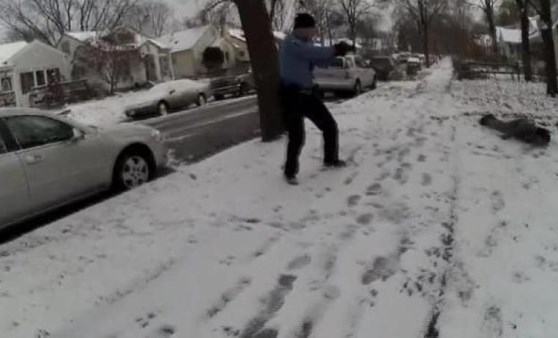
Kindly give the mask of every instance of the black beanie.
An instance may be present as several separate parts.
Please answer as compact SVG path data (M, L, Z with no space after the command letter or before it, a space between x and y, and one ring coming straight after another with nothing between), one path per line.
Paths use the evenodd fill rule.
M303 28L315 28L316 26L316 21L313 16L307 13L301 13L296 16L294 25L294 29Z

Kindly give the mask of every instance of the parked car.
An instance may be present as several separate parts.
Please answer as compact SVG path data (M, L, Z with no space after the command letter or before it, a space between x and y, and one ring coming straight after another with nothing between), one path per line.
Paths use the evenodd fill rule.
M376 72L371 68L367 68L365 64L360 56L349 55L344 57L337 57L328 65L324 67L318 67L314 73L315 78L314 83L320 92L332 92L336 93L345 92L349 92L355 95L362 93L365 88L375 89L377 85L377 81Z
M407 75L412 76L416 76L421 69L422 68L421 65L420 59L412 57L410 57L407 62Z
M125 114L130 118L136 118L151 115L166 115L170 112L183 108L186 108L193 104L200 106L204 105L211 95L210 89L208 84L187 79L182 79L158 84L144 92L138 93L138 102L125 108Z
M100 128L86 126L59 116L32 109L5 108L0 110L0 228L26 220L62 206L111 188L122 189L131 189L151 180L158 169L167 163L167 149L159 132L149 127L136 124L120 124L112 127Z
M226 95L231 95L239 97L245 95L254 88L254 84L253 77L251 73L248 73L235 76L228 76L213 78L204 82L208 82L210 87L211 92L215 100L220 100L224 99Z
M389 79L390 75L396 68L396 63L394 59L388 56L380 56L374 57L370 60L370 66L376 71L378 79L383 81L387 81Z

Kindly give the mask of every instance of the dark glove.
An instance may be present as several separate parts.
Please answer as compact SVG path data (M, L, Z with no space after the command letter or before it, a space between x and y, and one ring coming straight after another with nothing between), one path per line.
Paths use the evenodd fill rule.
M345 56L347 53L356 51L355 50L355 48L347 43L343 41L334 45L335 52L335 56Z

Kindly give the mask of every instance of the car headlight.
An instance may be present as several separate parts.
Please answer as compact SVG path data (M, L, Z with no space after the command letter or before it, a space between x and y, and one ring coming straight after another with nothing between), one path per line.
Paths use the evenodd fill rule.
M157 130L152 130L151 134L152 138L153 138L158 141L163 142L164 140L164 138L161 132Z

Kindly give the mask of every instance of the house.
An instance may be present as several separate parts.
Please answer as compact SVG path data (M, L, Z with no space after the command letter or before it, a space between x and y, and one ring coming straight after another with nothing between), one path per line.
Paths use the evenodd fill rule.
M496 27L496 35L498 50L498 54L503 57L509 60L519 60L521 57L521 42L522 42L520 29L500 27Z
M72 61L72 70L71 74L73 80L86 79L93 84L97 84L110 89L128 89L146 82L161 82L170 80L174 78L174 74L171 62L170 48L158 41L145 36L130 27L121 27L109 32L66 32L58 43L58 48L70 57Z
M206 74L207 70L203 64L203 54L207 47L218 47L223 51L225 60L223 66L224 69L232 69L242 64L249 62L248 52L245 40L238 36L233 36L227 28L219 29L211 25L207 25L180 31L163 37L159 40L171 48L172 60L174 70L177 78L194 78Z
M228 31L228 37L233 43L235 45L236 57L239 62L248 62L250 61L248 48L245 36L243 30L239 29L230 28ZM287 34L280 32L274 31L273 34L277 48L279 48L282 41L286 38Z
M37 87L42 87L52 83L62 82L70 77L70 62L69 57L60 51L39 41L36 40L30 43L24 41L0 45L0 106L8 106L29 107L31 104L30 99L30 95L33 89Z

